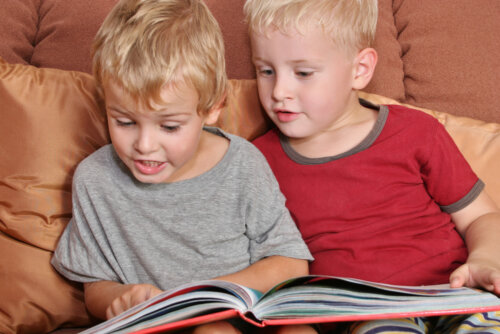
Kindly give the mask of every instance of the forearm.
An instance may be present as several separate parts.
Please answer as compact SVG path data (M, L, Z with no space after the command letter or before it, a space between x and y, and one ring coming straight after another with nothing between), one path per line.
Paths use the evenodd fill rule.
M278 283L289 278L306 275L308 274L308 261L280 256L273 256L263 259L238 272L215 278L217 279L229 281L236 283L264 292L268 290Z
M468 262L478 260L490 262L491 261L496 261L500 266L500 257L497 255L500 254L500 244L498 241L500 238L500 213L495 212L484 215L476 219L468 228L465 233L465 239L469 252Z

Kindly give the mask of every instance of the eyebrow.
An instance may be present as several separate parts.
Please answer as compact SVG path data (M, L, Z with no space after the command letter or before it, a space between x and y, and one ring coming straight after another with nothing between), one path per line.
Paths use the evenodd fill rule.
M161 109L163 110L153 111L151 112L156 113L162 118L169 118L173 117L186 115L190 115L190 112L182 112L168 113L167 109ZM125 116L130 116L138 113L133 111L124 110L119 107L111 105L107 107L107 109Z
M296 65L298 64L309 63L314 63L321 62L321 59L297 59L293 60L290 60L285 63ZM255 62L258 61L265 63L270 63L267 61L259 57L251 58L253 59L251 60Z

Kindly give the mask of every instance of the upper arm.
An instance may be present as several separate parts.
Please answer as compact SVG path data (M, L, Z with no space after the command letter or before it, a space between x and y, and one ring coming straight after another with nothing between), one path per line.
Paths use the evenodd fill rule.
M453 222L454 222L459 233L463 236L465 236L465 233L470 225L480 217L486 214L498 212L498 207L488 195L484 189L471 203L462 209L450 214Z

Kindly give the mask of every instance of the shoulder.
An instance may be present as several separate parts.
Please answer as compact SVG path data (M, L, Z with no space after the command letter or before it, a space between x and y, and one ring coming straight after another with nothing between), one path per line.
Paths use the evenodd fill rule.
M428 114L423 111L415 109L400 105L388 105L385 107L389 108L389 116L392 122L397 122L403 125L410 125L413 127L427 127L431 126L434 127L440 125L439 121L434 117L432 115Z
M260 149L264 148L269 145L273 143L279 142L279 133L277 129L278 128L273 128L261 136L257 137L256 139L252 141L253 144Z
M255 145L246 139L240 136L226 132L218 128L215 128L219 136L225 137L229 140L230 144L230 148L228 152L233 158L236 157L245 159L248 158L253 159L251 158L256 158L263 157L259 150L255 146Z
M281 157L282 151L280 140L280 133L277 128L273 128L263 135L255 139L252 143L259 149L269 162L278 157Z
M274 177L270 167L263 153L251 142L239 136L221 131L230 141L230 147L227 153L226 157L229 169L241 180L245 180L246 186L271 182L274 182Z
M107 178L108 174L113 172L109 170L116 168L114 161L114 151L112 145L108 144L100 148L88 156L79 163L75 171L74 177L74 181L82 181L88 179Z
M438 119L422 111L399 105L390 105L386 106L389 110L387 121L384 130L386 135L396 135L399 137L405 137L409 140L416 140L414 144L418 144L427 145L426 142L436 140L436 134L447 134L445 127L440 123Z

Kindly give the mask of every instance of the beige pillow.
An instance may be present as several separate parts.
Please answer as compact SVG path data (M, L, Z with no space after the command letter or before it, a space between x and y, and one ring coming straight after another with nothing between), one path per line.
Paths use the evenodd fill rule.
M84 306L81 285L68 282L55 272L49 262L58 239L71 216L71 184L73 172L78 162L108 141L104 115L97 101L94 81L88 74L50 69L40 69L26 65L13 65L0 61L0 98L2 118L0 125L0 257L0 333L45 333L62 325L81 326L89 324L91 320Z

